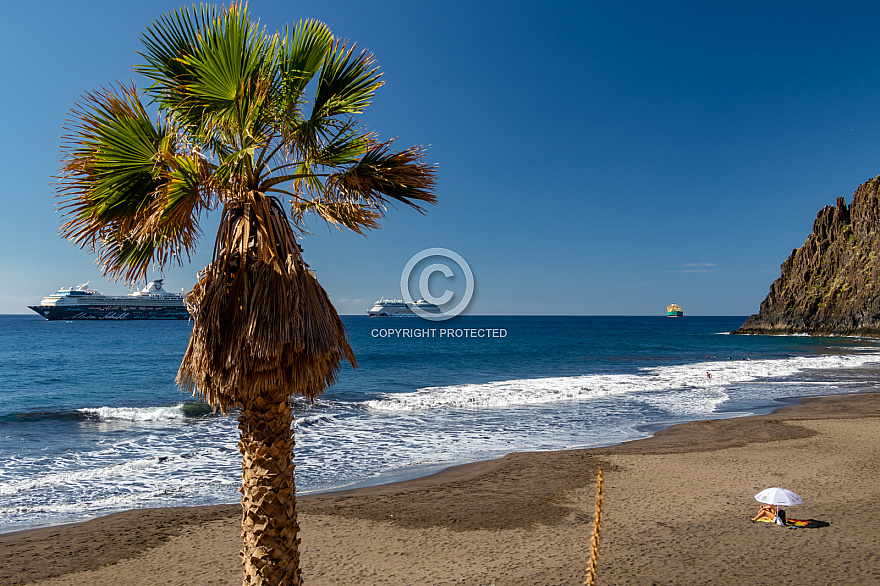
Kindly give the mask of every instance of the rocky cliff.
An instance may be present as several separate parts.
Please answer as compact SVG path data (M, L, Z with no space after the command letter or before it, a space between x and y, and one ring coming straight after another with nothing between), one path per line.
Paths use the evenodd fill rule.
M826 207L817 214L812 233L801 248L793 250L791 256L781 265L781 275L771 286L769 294L761 304L759 313L751 316L736 333L780 334L805 333L816 335L860 335L880 337L880 193L880 176L859 186L849 207L841 196L835 205Z

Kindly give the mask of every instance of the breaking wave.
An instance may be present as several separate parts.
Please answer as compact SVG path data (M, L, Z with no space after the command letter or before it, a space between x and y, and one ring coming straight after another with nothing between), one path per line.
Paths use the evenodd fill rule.
M88 418L104 421L117 420L143 422L152 421L163 421L205 416L213 413L213 409L205 403L197 402L182 402L171 406L134 408L136 407L115 407L85 408L76 410Z
M843 355L802 356L781 359L735 361L714 360L682 365L643 368L636 374L598 374L578 376L512 380L422 388L414 392L386 395L382 398L363 402L366 408L377 411L408 411L444 408L462 409L477 408L497 408L609 397L618 395L687 389L692 392L693 409L680 405L676 410L683 413L711 411L727 398L724 388L735 384L787 377L809 369L851 368L880 361L880 353L866 352Z

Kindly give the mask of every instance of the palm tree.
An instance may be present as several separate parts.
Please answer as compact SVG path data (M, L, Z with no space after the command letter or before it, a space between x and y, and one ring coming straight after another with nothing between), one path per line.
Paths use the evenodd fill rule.
M61 234L95 255L106 276L133 284L145 280L149 267L188 262L200 235L199 222L209 210L220 210L221 218L212 261L187 297L194 328L177 376L177 384L225 413L238 410L242 464L243 584L301 584L296 523L291 399L295 395L313 399L335 382L342 359L357 366L341 320L303 258L297 238L306 234L306 219L312 217L358 232L377 227L388 206L397 202L416 208L434 201L434 167L424 163L425 150L418 146L397 152L357 121L382 81L371 55L335 38L323 23L307 20L282 33L268 34L248 17L246 4L234 3L226 7L181 8L154 21L142 35L144 64L135 68L152 83L140 93L133 84L116 83L84 95L72 109L62 140L63 161L57 191L62 218Z

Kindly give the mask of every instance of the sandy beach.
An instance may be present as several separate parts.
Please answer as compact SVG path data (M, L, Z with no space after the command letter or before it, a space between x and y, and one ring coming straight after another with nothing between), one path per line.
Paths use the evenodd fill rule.
M492 585L575 585L583 581L595 500L595 476L599 466L605 467L604 516L598 579L600 584L880 584L880 511L880 393L812 398L769 415L682 424L657 433L654 437L608 448L555 452L518 453L493 461L459 466L430 477L384 486L302 497L299 501L303 574L309 585L435 584ZM154 585L239 584L239 506L230 506L130 511L77 524L0 535L0 585L27 584ZM748 520L758 511L754 493L771 486L784 486L802 495L805 504L788 509L789 517L826 521L829 526L818 528L784 528Z

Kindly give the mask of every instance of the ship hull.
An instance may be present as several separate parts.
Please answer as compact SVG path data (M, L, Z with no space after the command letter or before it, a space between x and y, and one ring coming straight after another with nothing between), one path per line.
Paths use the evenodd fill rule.
M189 319L190 315L185 307L117 307L113 308L81 306L76 307L68 306L61 307L40 305L28 307L48 320L171 320L184 320Z

